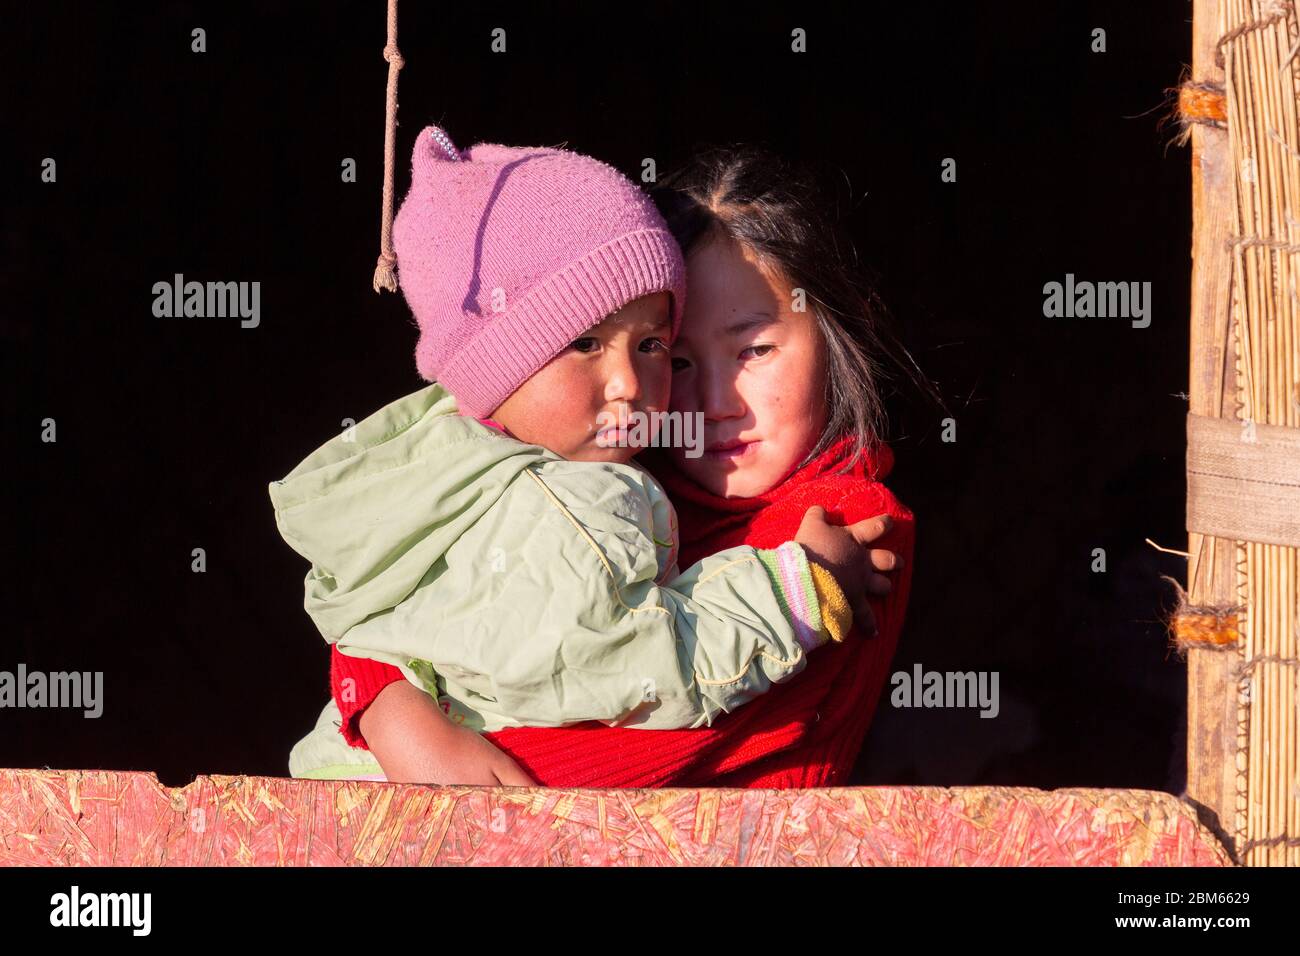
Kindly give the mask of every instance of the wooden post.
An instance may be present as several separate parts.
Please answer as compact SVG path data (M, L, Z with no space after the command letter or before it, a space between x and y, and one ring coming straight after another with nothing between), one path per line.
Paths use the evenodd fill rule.
M1225 243L1236 224L1233 170L1227 131L1197 124L1192 129L1192 195L1193 209L1189 411L1209 417L1234 418L1235 375L1230 324L1231 266ZM1234 672L1242 664L1239 653L1208 649L1188 650L1187 797L1202 808L1202 821L1235 848L1238 834L1244 829L1245 792L1238 785L1238 754L1246 742L1238 740L1238 694ZM1188 601L1192 606L1235 606L1238 546L1234 541L1193 533L1189 535ZM1193 0L1193 81L1224 87L1224 71L1216 65L1221 0Z

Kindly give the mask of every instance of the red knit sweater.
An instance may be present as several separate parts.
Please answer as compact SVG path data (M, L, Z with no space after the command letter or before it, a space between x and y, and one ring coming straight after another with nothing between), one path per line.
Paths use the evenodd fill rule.
M767 493L754 498L730 499L713 496L674 470L662 457L647 460L677 508L681 533L680 567L685 568L711 553L740 544L772 549L793 538L809 506L822 505L833 523L851 523L886 512L895 519L895 528L875 545L901 554L905 566L893 575L893 589L887 597L871 599L880 635L865 640L856 627L843 643L828 644L809 655L805 670L706 728L655 731L609 727L596 721L560 728L515 728L484 734L494 745L511 756L542 786L603 788L682 786L786 788L843 785L850 774L884 686L903 623L911 581L915 527L913 516L878 479L886 477L894 461L888 445L844 475L833 474L848 445L844 441ZM342 732L351 745L365 747L358 725L360 714L388 683L404 679L397 667L341 654L333 648L330 684L343 718Z

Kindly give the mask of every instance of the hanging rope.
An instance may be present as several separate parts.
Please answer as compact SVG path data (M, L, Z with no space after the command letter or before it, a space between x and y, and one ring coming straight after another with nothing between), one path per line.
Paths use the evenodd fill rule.
M388 0L387 23L387 43L383 51L384 58L389 64L387 83L381 230L381 248L373 278L373 286L376 293L383 289L395 293L398 287L395 276L397 260L392 247L392 232L394 181L394 164L398 73L405 63L397 47L397 0Z

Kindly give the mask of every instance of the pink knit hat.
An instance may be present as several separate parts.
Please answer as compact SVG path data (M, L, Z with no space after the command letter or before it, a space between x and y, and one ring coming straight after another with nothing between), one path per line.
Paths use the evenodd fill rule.
M680 249L650 199L614 167L566 150L479 144L460 152L441 129L432 125L420 133L412 157L412 184L393 222L393 246L398 262L398 282L421 330L415 357L421 377L442 383L456 398L464 415L489 416L513 392L574 339L634 299L660 291L672 293L671 334L675 339L685 299L684 266Z

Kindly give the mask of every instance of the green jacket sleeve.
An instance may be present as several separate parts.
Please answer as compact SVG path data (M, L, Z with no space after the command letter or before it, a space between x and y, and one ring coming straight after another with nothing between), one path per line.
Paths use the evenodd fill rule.
M588 720L648 729L697 728L751 700L804 668L807 652L826 640L804 551L793 541L771 552L736 546L711 556L669 580L662 566L666 534L662 491L642 474L624 466L561 463L521 475L516 489L477 523L401 604L350 629L339 641L341 651L388 661L423 677L426 663L436 672L440 689L484 716L486 731L505 726L556 726Z

